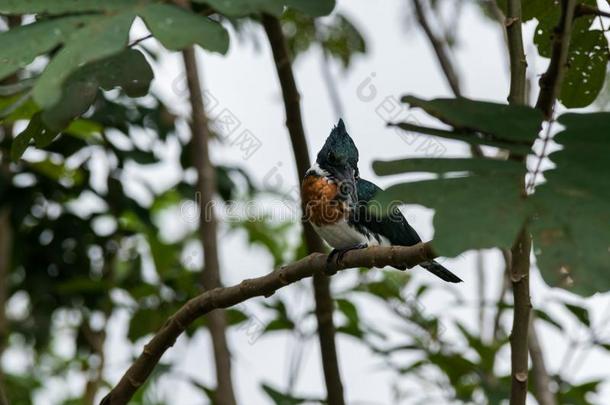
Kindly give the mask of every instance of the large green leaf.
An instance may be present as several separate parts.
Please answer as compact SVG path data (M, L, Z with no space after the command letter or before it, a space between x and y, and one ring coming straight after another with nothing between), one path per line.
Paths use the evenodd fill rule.
M496 139L523 143L530 145L536 138L541 128L542 115L538 110L525 106L511 106L504 104L471 100L465 98L424 100L413 96L405 96L401 99L412 106L422 108L429 114L458 130L475 131L483 134L492 136Z
M314 17L327 15L331 13L335 6L335 0L285 0L287 5L296 9L310 16Z
M324 16L330 14L334 8L335 4L335 0L193 0L194 2L207 4L217 11L231 17L239 17L261 13L268 13L279 17L282 13L285 5L291 7L312 17Z
M390 126L397 127L408 133L414 134L412 133L423 134L448 139L455 140L467 143L471 145L482 145L505 149L519 155L527 155L531 150L531 145L524 143L519 143L504 141L493 140L488 137L483 137L471 132L446 130L437 128L427 127L408 122L402 122L400 123L391 123Z
M565 148L550 155L551 160L557 165L556 169L544 173L547 182L537 188L532 200L537 210L537 215L532 225L534 236L534 249L542 274L547 282L552 285L570 287L576 292L587 295L600 291L610 291L610 181L610 165L607 160L610 155L610 113L595 113L591 114L563 114L558 121L565 126L565 130L559 133L554 139Z
M0 80L15 72L19 69L26 66L33 61L35 57L51 50L58 45L74 31L93 19L91 16L76 16L44 21L14 28L8 31L0 33Z
M130 13L125 13L112 16L97 18L71 36L66 44L51 61L38 80L34 88L34 99L42 108L49 108L58 102L61 98L63 85L68 77L77 69L85 64L99 60L118 53L127 45L129 30L136 15Z
M415 161L375 162L374 167L377 174L395 174L400 172L400 166L404 164L405 171L433 172L447 175L454 173L463 176L397 184L379 194L371 204L371 208L392 206L400 203L419 204L435 209L434 224L435 231L434 244L439 253L445 256L455 256L468 249L498 247L510 247L523 224L528 211L527 205L521 194L521 186L525 171L525 167L514 162L477 159L421 159Z
M100 87L107 91L120 86L129 97L140 97L147 94L154 75L152 70L142 53L136 50L128 49L120 53L99 61L84 66L72 74L66 81L61 102L42 113L42 118L47 127L57 130L62 130L75 118L86 112L95 100Z
M194 2L207 4L222 14L232 17L241 17L253 14L257 14L263 12L278 16L282 14L284 7L283 1L277 0L194 0Z
M135 5L149 3L151 0L51 0L0 0L0 13L5 14L15 14L20 15L24 14L41 13L51 14L78 13L98 11L109 11L130 8Z
M523 172L523 166L520 162L514 161L500 161L495 159L477 158L445 158L441 159L427 158L409 158L389 161L377 161L373 162L373 168L376 174L384 176L410 172L424 172L437 173L441 174L451 172L460 172L484 174L503 174L508 173L519 174Z
M218 52L223 54L227 52L228 48L229 40L228 34L222 26L206 17L202 17L177 7L166 4L152 4L141 9L138 13L144 20L146 24L154 36L167 48L173 50L179 50L195 43L209 50Z

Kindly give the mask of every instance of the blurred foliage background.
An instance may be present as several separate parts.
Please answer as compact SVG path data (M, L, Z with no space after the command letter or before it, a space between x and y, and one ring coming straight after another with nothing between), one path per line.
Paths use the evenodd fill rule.
M164 2L94 1L36 1L1 1L0 68L0 301L0 353L4 354L1 383L10 404L48 403L39 394L55 386L70 386L61 404L94 404L116 382L106 379L110 319L119 312L129 314L126 336L137 348L187 300L200 292L201 263L196 257L198 237L195 227L185 227L178 237L164 232L164 224L175 220L183 208L196 205L194 169L190 160L192 143L185 131L186 122L151 89L158 53L175 51L194 43L211 52L225 53L230 39L260 42L260 11L278 15L294 61L312 51L322 51L329 96L338 115L344 110L327 66L335 63L348 72L354 61L372 49L359 27L367 22L351 20L344 7L324 18L334 7L333 1L192 1L190 12ZM503 278L496 300L465 298L459 290L423 282L413 287L410 274L388 270L360 271L335 291L337 332L368 349L381 368L392 371L393 403L500 403L508 397L510 375L506 367L497 365L508 350L509 318L512 309L508 278ZM520 225L517 207L515 226L489 233L471 231L473 240L454 230L460 219L451 215L463 189L445 177L447 173L481 169L466 164L440 170L429 160L391 166L391 162L378 162L374 168L379 175L413 172L437 173L436 183L403 183L390 190L387 196L436 208L435 228L442 247L451 256L473 248L508 247ZM229 323L258 339L283 332L293 340L285 386L259 381L269 403L284 404L323 403L318 394L304 395L296 390L305 357L304 349L316 336L313 307L295 308L286 295L255 301L257 317L241 306L227 311ZM607 77L608 47L605 35L608 22L591 15L577 22L570 52L570 68L559 97L564 107L606 111L610 101ZM570 345L592 350L610 350L583 301L573 297L554 303L554 311L536 307L533 327L552 330ZM251 245L264 249L277 267L303 257L304 248L299 235L300 224L265 217L228 221L222 231L244 234ZM607 212L607 198L583 214L568 207L558 212L592 249L588 258L566 258L583 264L581 295L608 291L607 255L595 255L608 244L607 229L590 231L591 212ZM424 3L423 13L448 56L460 45L456 34L465 2L501 30L504 3L489 1L460 2L437 0ZM270 189L252 180L247 165L216 165L219 201L229 206L253 201L262 205L270 198L286 199L286 190ZM570 368L577 360L568 352L560 369L549 371L557 404L606 403L597 394L607 376L585 382L573 380ZM444 114L442 102L405 98L410 105L421 107L450 126L453 134L467 128L491 135L476 142L499 154L512 148L500 133L512 122L528 120L506 115L489 129ZM175 364L164 361L134 399L133 404L171 404L171 393L159 389L158 380L166 375L186 379L201 396L199 403L211 401L215 388L173 371ZM524 20L538 20L535 38L526 40L543 57L550 56L549 34L558 18L558 4L539 0L523 2ZM489 176L471 176L487 197L483 206L461 211L467 218L476 210L493 217L506 196L486 192L499 186L497 172L513 175L508 161L495 160ZM477 328L467 327L460 316L430 313L422 303L437 288L452 296L452 311L473 310L478 314ZM178 177L172 186L161 189L154 184L154 169L170 146L179 148ZM425 28L413 2L404 1L406 35ZM155 39L128 37L134 16L142 17ZM599 154L583 170L608 176ZM542 256L549 264L547 283L560 284L551 268L556 263ZM189 339L207 327L202 320L188 329ZM608 184L594 176L590 185L594 194ZM594 138L599 151L607 153L609 140ZM541 119L535 117L530 141L538 136ZM607 132L610 123L605 115L595 127ZM566 315L579 323L578 330L566 328ZM575 131L581 134L593 129L580 123ZM591 157L588 149L577 157L579 163ZM448 110L467 116L454 104ZM369 309L387 322L376 322ZM148 45L156 39L165 49ZM425 388L414 390L407 380ZM443 205L449 192L452 203ZM535 395L535 380L529 388Z

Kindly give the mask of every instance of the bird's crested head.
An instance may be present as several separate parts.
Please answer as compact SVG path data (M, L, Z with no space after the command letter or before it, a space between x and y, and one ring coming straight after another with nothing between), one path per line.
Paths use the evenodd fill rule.
M328 171L333 172L333 169L338 168L349 167L353 169L357 172L357 165L359 157L358 151L352 139L347 132L343 121L341 118L338 123L332 130L324 145L318 154L316 161L321 168Z

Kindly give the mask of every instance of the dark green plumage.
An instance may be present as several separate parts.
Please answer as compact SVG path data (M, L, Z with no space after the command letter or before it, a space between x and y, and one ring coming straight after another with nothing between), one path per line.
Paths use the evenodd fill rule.
M390 213L387 216L379 217L372 216L367 210L368 204L378 192L383 191L380 187L369 181L359 178L357 181L357 190L359 203L357 212L358 216L353 222L356 227L364 227L366 231L381 235L387 238L392 245L399 245L410 246L421 242L421 239L413 228L409 224L404 216L397 207L392 208Z

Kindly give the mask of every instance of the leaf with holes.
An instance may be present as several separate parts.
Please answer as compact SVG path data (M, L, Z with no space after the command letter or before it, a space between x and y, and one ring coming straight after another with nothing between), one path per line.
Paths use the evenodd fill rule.
M594 102L602 89L605 81L607 63L610 58L610 52L608 48L608 42L603 32L598 30L591 30L577 36L571 41L570 50L568 57L568 68L563 81L559 98L562 104L569 108L576 108L585 107Z
M531 199L536 209L536 215L531 227L534 237L534 251L537 257L537 262L545 281L551 285L569 288L578 294L587 295L610 290L610 193L610 165L607 160L610 153L610 113L593 113L589 114L564 114L557 120L566 128L553 139L564 148L551 154L550 158L557 167L544 173L547 182L537 187L536 192Z

